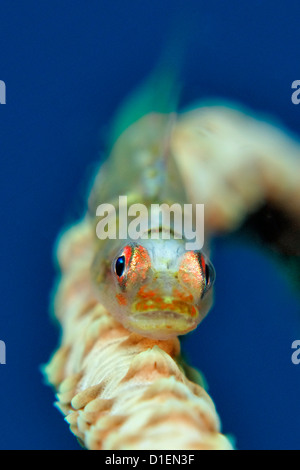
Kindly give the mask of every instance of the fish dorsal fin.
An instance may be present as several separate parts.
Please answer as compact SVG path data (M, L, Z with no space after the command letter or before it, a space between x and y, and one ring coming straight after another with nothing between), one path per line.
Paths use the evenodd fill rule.
M180 91L180 74L182 59L181 47L175 50L176 44L171 47L166 48L158 64L154 70L144 82L125 98L114 118L111 127L109 142L111 148L118 138L126 129L145 115L155 112L156 113L167 114L176 113L178 108Z

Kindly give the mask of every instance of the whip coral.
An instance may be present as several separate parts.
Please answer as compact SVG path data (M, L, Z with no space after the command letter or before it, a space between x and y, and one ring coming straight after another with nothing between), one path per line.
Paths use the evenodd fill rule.
M57 405L66 417L72 431L86 448L95 449L232 449L231 443L220 431L220 423L213 401L198 382L197 372L185 365L180 357L180 344L177 337L165 340L150 339L129 331L116 321L97 299L92 283L90 269L94 254L95 225L88 215L84 219L65 232L60 240L57 253L61 274L54 302L55 314L62 326L62 343L45 370L48 380L57 390ZM238 229L246 218L266 203L283 212L299 231L300 200L299 169L299 144L276 128L234 109L213 106L200 108L182 115L174 127L170 146L185 185L189 201L205 203L206 231L208 235L218 232L230 232ZM286 248L288 239L285 232L283 238L276 241L280 248ZM298 243L292 243L292 252L297 255Z

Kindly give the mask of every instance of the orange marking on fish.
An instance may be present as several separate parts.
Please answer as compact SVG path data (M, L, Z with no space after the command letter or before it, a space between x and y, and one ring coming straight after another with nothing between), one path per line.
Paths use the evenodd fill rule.
M191 302L195 299L194 298L192 294L188 294L180 290L175 288L174 287L173 292L174 297L179 299L180 300L187 302Z
M120 294L122 293L118 294L117 293L116 298L119 304L124 306L127 305L127 300L124 295L125 294Z
M178 272L179 276L179 280L184 284L185 284L191 288L196 292L200 290L201 286L203 283L203 277L202 270L199 263L197 256L194 252L187 252L184 257Z
M195 306L192 306L190 313L192 317L196 316L197 314L197 308L196 310Z
M147 299L152 298L158 295L157 294L154 290L149 289L148 290L146 286L142 286L139 290L137 296L143 298Z

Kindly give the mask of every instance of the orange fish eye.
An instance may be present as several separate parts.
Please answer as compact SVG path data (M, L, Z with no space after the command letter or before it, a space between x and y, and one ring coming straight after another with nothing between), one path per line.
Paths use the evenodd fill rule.
M112 270L115 275L116 275L119 282L122 287L124 288L126 280L128 269L130 265L130 261L132 257L132 248L129 244L128 246L125 246L121 253L119 253L117 257L115 259L112 264Z
M145 279L148 270L151 264L150 258L147 251L144 247L140 245L131 244L124 247L121 253L118 255L113 264L113 270L116 275L121 286L124 290L128 283L134 284L138 279L138 278Z
M119 278L124 274L125 270L125 255L118 257L115 263L115 272Z
M203 292L202 297L208 292L214 283L215 279L215 270L211 262L206 259L205 258L203 254L200 254L201 258L201 264L205 281L205 288Z
M201 251L190 251L185 254L179 270L179 274L181 281L192 288L196 292L201 289L202 293L201 298L209 291L214 282L215 276L215 271L213 265L206 258Z

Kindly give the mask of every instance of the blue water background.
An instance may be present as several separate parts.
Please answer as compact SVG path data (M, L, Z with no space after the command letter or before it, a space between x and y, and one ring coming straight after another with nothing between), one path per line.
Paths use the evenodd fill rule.
M52 390L44 385L38 366L47 361L58 340L58 331L48 317L49 294L55 273L51 257L54 240L61 227L79 214L87 176L99 157L108 123L122 98L152 70L171 29L181 21L191 25L193 36L187 51L184 70L185 100L216 96L240 101L256 110L275 116L290 129L300 134L300 108L291 103L291 82L300 78L299 57L300 32L299 23L300 6L298 1L209 1L153 0L149 2L116 0L109 2L90 0L14 1L0 2L0 77L7 85L7 104L0 107L0 148L1 266L0 337L7 345L7 365L0 367L0 449L79 449L60 413L53 406L54 396ZM283 273L256 248L228 240L218 240L214 252L214 262L217 270L216 305L201 327L183 343L192 363L204 372L223 424L224 432L233 434L240 449L266 448L273 449L300 448L299 419L300 366L291 363L291 343L300 337L300 307Z

